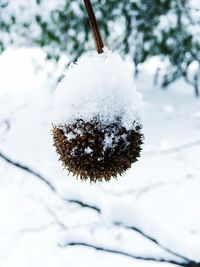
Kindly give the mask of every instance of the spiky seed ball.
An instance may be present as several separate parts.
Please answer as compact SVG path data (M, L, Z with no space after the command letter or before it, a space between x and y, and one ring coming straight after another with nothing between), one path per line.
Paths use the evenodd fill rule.
M143 101L142 96L136 89L132 76L132 72L120 56L112 52L105 48L102 54L95 53L83 55L76 63L71 65L66 71L66 74L58 86L55 92L55 100L53 137L56 150L63 165L68 171L84 180L89 179L91 181L104 180L108 181L113 177L123 174L138 158L140 154L143 137L141 130L141 124L143 109Z
M54 126L52 132L53 133L54 145L61 161L63 165L69 172L83 180L90 179L91 182L102 181L104 178L107 182L113 177L117 177L117 175L122 175L138 158L140 156L141 146L143 142L143 135L141 132L141 125L139 125L135 122L132 123L132 127L128 130L123 126L120 118L116 118L114 122L106 125L101 122L98 118L94 118L91 120L86 122L81 119L76 119L72 124L62 124L58 126Z

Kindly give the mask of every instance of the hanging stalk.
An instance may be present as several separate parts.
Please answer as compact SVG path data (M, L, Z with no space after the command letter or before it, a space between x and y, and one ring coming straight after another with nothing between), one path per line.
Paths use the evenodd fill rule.
M94 41L95 41L96 49L99 54L104 52L103 51L104 44L99 30L95 15L91 4L90 0L83 0L88 16L90 25L92 30Z

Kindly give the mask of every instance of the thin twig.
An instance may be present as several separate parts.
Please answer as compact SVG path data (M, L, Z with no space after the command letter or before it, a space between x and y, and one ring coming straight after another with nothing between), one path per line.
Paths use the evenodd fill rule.
M34 228L22 228L17 231L20 233L31 233L40 232L46 230L54 225L55 225L55 221L52 222L48 224L42 225L38 227Z
M122 227L127 229L132 230L138 233L155 244L162 249L171 254L184 260L185 261L189 262L193 262L193 261L186 257L178 253L173 251L170 249L166 247L157 240L144 232L138 228L133 226L127 226L119 222L114 222L114 225L122 226Z
M63 198L63 200L64 200L71 203L77 204L82 207L85 208L89 208L96 211L96 212L101 213L101 210L97 207L93 205L90 205L79 200L73 199L69 199Z
M92 30L95 43L97 52L99 53L103 53L103 50L104 44L102 39L101 36L96 19L92 6L90 0L84 0L84 5L85 3L86 10L88 14L89 22Z
M198 140L188 143L175 147L169 149L163 150L159 150L155 151L157 150L147 151L143 154L145 155L149 155L148 156L152 155L156 155L165 154L177 152L187 149L188 149L195 146L199 146L200 145L200 141L198 138Z
M52 191L56 192L56 190L52 183L49 181L44 177L40 174L29 167L21 163L15 161L11 159L7 156L4 153L0 152L0 157L8 163L12 164L13 165L18 168L22 169L22 170L27 172L37 177L38 178L48 186Z
M72 246L81 246L85 247L92 248L99 251L111 253L121 255L134 259L148 261L159 262L175 264L179 266L191 266L186 262L178 262L173 260L169 260L162 258L145 257L139 256L126 252L118 250L106 248L83 242L68 242L70 243L63 244L59 244L59 246L65 248L63 247Z

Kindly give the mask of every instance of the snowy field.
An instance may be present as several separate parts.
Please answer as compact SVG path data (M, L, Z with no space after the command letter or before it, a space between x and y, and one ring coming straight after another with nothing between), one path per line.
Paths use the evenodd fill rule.
M144 65L136 83L139 91L143 93L146 104L146 113L144 124L145 143L141 158L126 175L108 183L91 184L87 182L80 182L63 170L52 145L51 126L54 84L59 71L51 64L45 66L42 52L36 49L6 50L0 57L0 267L7 267L67 267L90 267L109 266L122 267L200 266L200 124L200 101L193 96L193 88L181 81L175 83L165 91L153 85L154 61Z

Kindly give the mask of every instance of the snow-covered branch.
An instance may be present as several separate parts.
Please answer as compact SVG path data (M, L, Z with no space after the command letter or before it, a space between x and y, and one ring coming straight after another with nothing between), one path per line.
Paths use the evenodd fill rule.
M114 225L117 225L123 227L127 229L132 230L138 233L147 239L155 244L159 247L173 255L179 258L180 258L185 261L192 262L190 261L193 261L188 258L184 256L179 254L180 253L175 252L170 249L166 247L156 239L147 234L140 229L134 226L127 226L119 222L114 222Z
M192 260L176 252L171 249L166 247L159 241L157 239L146 233L137 227L129 225L125 225L125 224L121 222L113 221L112 224L116 226L136 232L146 239L152 242L156 245L163 250L180 259L180 261L169 260L169 261L161 258L159 259L148 257L143 257L135 255L130 254L126 252L99 247L91 244L79 242L73 242L65 244L64 246L83 246L92 248L103 251L122 255L136 259L147 260L151 261L164 262L172 263L176 264L180 266L185 266L200 267L200 263L196 263ZM47 178L41 175L30 167L18 162L12 160L7 156L0 151L0 157L8 163L18 168L33 175L38 178L43 182L50 188L53 193L58 194L55 188ZM71 199L65 198L58 196L63 201L79 205L82 208L87 208L92 210L100 214L103 212L100 207L82 201L78 199ZM63 222L59 219L55 212L48 207L46 207L51 215L55 220L55 222L59 224L62 228L66 230L67 228Z
M18 162L13 160L6 155L0 151L0 158L1 158L7 162L8 163L24 171L29 173L30 174L31 174L38 178L44 183L53 191L56 192L56 190L53 184L47 179L36 171L29 167L24 164Z
M101 213L101 212L100 208L96 207L96 206L85 203L79 200L73 199L69 199L63 198L63 200L67 201L67 202L76 204L84 208L88 208L93 210L99 213Z
M200 266L200 265L197 264L193 262L184 262L186 261L179 262L172 260L168 260L163 258L145 257L139 256L126 252L119 250L111 249L103 247L88 243L82 242L70 242L68 243L59 245L60 247L77 246L81 246L94 249L99 251L116 254L128 257L134 259L148 261L158 262L169 263L174 264L178 266L185 266L189 267L191 266L196 267Z
M176 147L168 148L170 149L156 150L148 151L145 153L143 154L148 156L155 155L166 154L170 153L179 152L186 149L196 146L199 146L200 144L200 139L197 139L197 140L181 145L180 145Z

